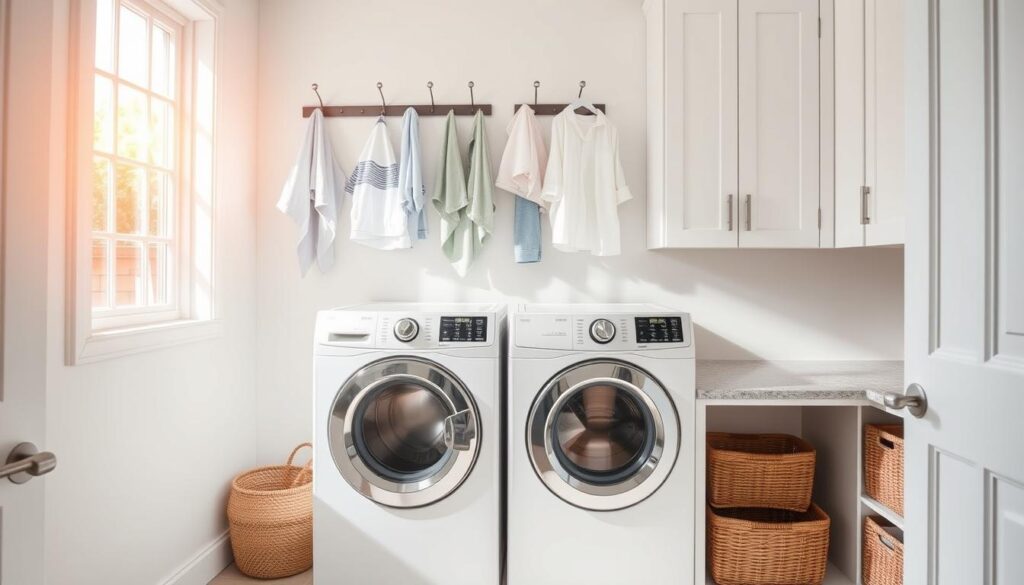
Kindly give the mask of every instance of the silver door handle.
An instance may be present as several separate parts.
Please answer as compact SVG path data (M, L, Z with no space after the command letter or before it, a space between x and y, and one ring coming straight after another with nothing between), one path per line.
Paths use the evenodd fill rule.
M746 230L751 232L752 228L752 206L751 195L747 193L745 202L746 210Z
M928 404L926 395L923 388L918 383L912 383L907 388L905 394L885 393L883 397L883 402L886 407L891 409L900 410L906 408L914 417L919 418L923 417L927 411Z
M4 465L0 469L0 478L6 477L15 484L23 484L35 477L44 475L54 470L57 464L56 456L51 452L39 452L36 446L28 441L17 445L9 454Z
M871 188L867 186L861 186L861 224L865 225L870 224L869 207L869 200L868 200L871 190Z
M458 412L446 418L444 422L444 442L448 448L460 451L466 451L470 449L472 441L476 438L476 428L473 413L467 409Z
M732 232L734 228L733 211L733 195L730 193L727 197L728 203L728 230Z

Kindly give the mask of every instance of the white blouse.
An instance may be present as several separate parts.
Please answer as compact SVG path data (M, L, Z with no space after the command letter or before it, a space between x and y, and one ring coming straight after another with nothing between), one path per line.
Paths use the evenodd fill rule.
M626 183L619 155L618 131L601 112L593 116L578 115L569 107L556 116L552 122L550 153L545 176L542 198L552 203L549 216L552 230L552 242L555 248L567 252L588 251L597 256L619 255L620 251L620 229L617 206L633 197Z

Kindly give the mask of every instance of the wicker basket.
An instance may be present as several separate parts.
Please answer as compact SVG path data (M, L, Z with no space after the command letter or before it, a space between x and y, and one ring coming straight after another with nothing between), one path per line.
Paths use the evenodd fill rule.
M827 564L830 518L817 506L813 504L806 512L768 509L739 509L717 510L707 507L708 562L713 580L719 585L820 585L824 580Z
M903 495L904 491L904 445L902 424L883 425L875 424L866 424L864 434L865 488L866 494L902 516L904 511Z
M867 516L864 520L863 577L863 585L903 585L904 546L900 537L889 532L885 528L893 528L892 524L880 517Z
M265 579L286 577L306 571L312 566L312 459L303 467L292 465L296 454L305 447L311 447L311 443L304 443L293 450L285 465L261 467L240 474L233 480L227 508L230 530L230 538L236 564L240 571L250 576Z
M707 434L708 501L714 508L771 508L805 512L811 504L816 454L812 445L798 437L781 434L736 434L711 432Z

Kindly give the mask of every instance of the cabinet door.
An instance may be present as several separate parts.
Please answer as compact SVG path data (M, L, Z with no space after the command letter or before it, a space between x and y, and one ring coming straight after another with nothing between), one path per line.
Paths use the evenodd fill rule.
M861 189L867 184L865 174L865 0L843 0L835 4L835 241L836 247L859 247L864 245L865 232L863 203Z
M739 0L739 156L741 204L739 242L740 247L819 247L819 163L818 0Z
M659 217L667 245L671 247L737 247L737 77L736 0L678 0L666 3L664 27L664 126L665 130L664 193Z
M904 49L904 4L903 0L865 0L865 130L865 183L871 190L865 200L865 244L870 245L902 244L904 240L904 125L904 68L902 56Z

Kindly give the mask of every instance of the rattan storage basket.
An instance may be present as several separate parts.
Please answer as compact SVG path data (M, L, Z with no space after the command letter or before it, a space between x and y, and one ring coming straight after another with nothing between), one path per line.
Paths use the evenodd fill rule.
M707 509L708 563L713 580L719 585L818 585L823 582L827 565L830 519L817 505L811 504L810 508L804 512L760 508L756 509L741 508L722 510Z
M904 487L904 445L902 424L866 424L864 435L864 464L865 490L866 494L902 516L904 505L903 499Z
M710 432L707 436L707 475L709 503L716 508L771 508L795 511L806 511L810 505L814 478L816 454L813 446L799 437L782 434L738 434Z
M868 516L864 518L863 569L863 585L903 585L904 546L900 537L886 530L894 527L880 516Z
M311 447L311 443L304 443L293 450L285 465L261 467L240 474L233 480L227 508L231 542L236 564L240 571L250 576L265 579L286 577L308 570L312 565L312 459L304 466L292 465L296 454L305 447Z

